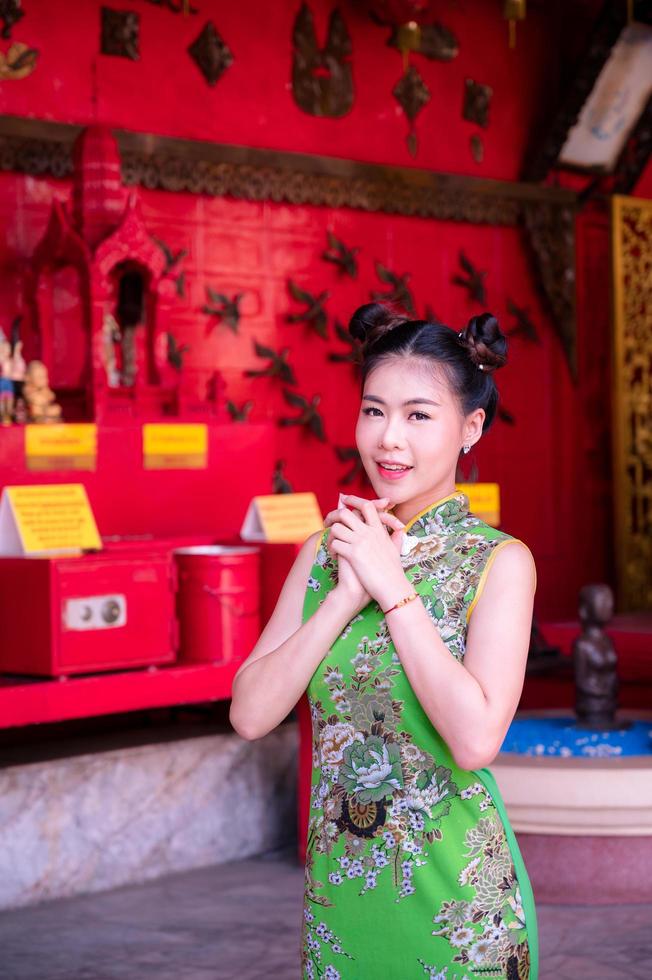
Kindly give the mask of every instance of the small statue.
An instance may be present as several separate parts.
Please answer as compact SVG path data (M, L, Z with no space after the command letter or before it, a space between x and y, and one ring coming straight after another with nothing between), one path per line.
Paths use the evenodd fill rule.
M286 493L293 493L293 488L287 479L283 474L283 470L285 466L285 459L277 459L272 477L273 493L277 494Z
M13 413L14 409L14 386L12 378L12 358L11 345L4 334L4 332L0 332L0 421L3 426L8 426L12 424Z
M23 395L28 407L28 417L30 422L41 423L55 423L61 421L61 407L56 403L54 394L49 386L48 372L46 366L40 360L33 360L27 366Z
M580 728L611 730L626 727L626 723L616 721L618 683L617 668L617 655L610 637L605 633L603 627L613 617L614 603L612 590L607 584L593 584L582 587L579 594L579 615L583 632L573 641L572 652L575 677L576 697L575 708L577 720L576 725Z
M12 378L14 389L14 395L16 402L21 397L25 381L26 367L26 363L22 353L23 341L17 340L14 345L12 357L11 380Z
M103 348L103 361L106 373L108 387L113 388L119 387L121 382L120 373L117 362L116 351L116 345L120 344L122 339L119 326L112 314L106 313L103 318L102 332Z
M14 423L21 425L27 424L29 420L28 417L27 406L23 397L17 397L14 412Z

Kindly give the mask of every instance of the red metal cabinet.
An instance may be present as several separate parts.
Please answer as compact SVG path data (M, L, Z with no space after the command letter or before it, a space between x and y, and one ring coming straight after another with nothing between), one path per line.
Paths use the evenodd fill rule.
M174 565L169 555L146 553L119 556L109 553L76 557L24 558L0 558L0 671L7 673L53 676L112 670L171 662L175 659L177 643Z

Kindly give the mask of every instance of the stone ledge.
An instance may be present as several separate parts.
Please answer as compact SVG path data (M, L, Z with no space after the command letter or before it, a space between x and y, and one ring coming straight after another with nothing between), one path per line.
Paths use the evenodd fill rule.
M296 838L296 788L297 726L293 721L280 726L264 738L250 743L233 733L208 735L10 767L0 770L0 909L23 906L49 899L97 891L156 878L161 875L247 857L290 843Z

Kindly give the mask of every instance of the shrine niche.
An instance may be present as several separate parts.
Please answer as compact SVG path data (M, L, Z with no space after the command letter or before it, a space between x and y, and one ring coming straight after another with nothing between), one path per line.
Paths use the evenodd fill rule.
M36 248L26 286L27 304L31 314L23 338L31 356L38 357L46 366L66 420L104 418L116 415L153 418L178 413L180 379L168 362L168 337L171 301L177 294L174 274L163 253L145 227L138 193L122 187L118 147L109 129L95 125L81 132L73 151L73 194L69 204L54 200L46 232Z

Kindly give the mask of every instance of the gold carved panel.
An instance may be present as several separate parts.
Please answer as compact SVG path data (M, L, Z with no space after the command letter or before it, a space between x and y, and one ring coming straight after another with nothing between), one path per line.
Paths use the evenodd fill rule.
M614 342L613 392L614 422L613 452L615 500L615 552L617 565L618 607L620 611L652 611L652 201L614 195L612 208L613 308Z

